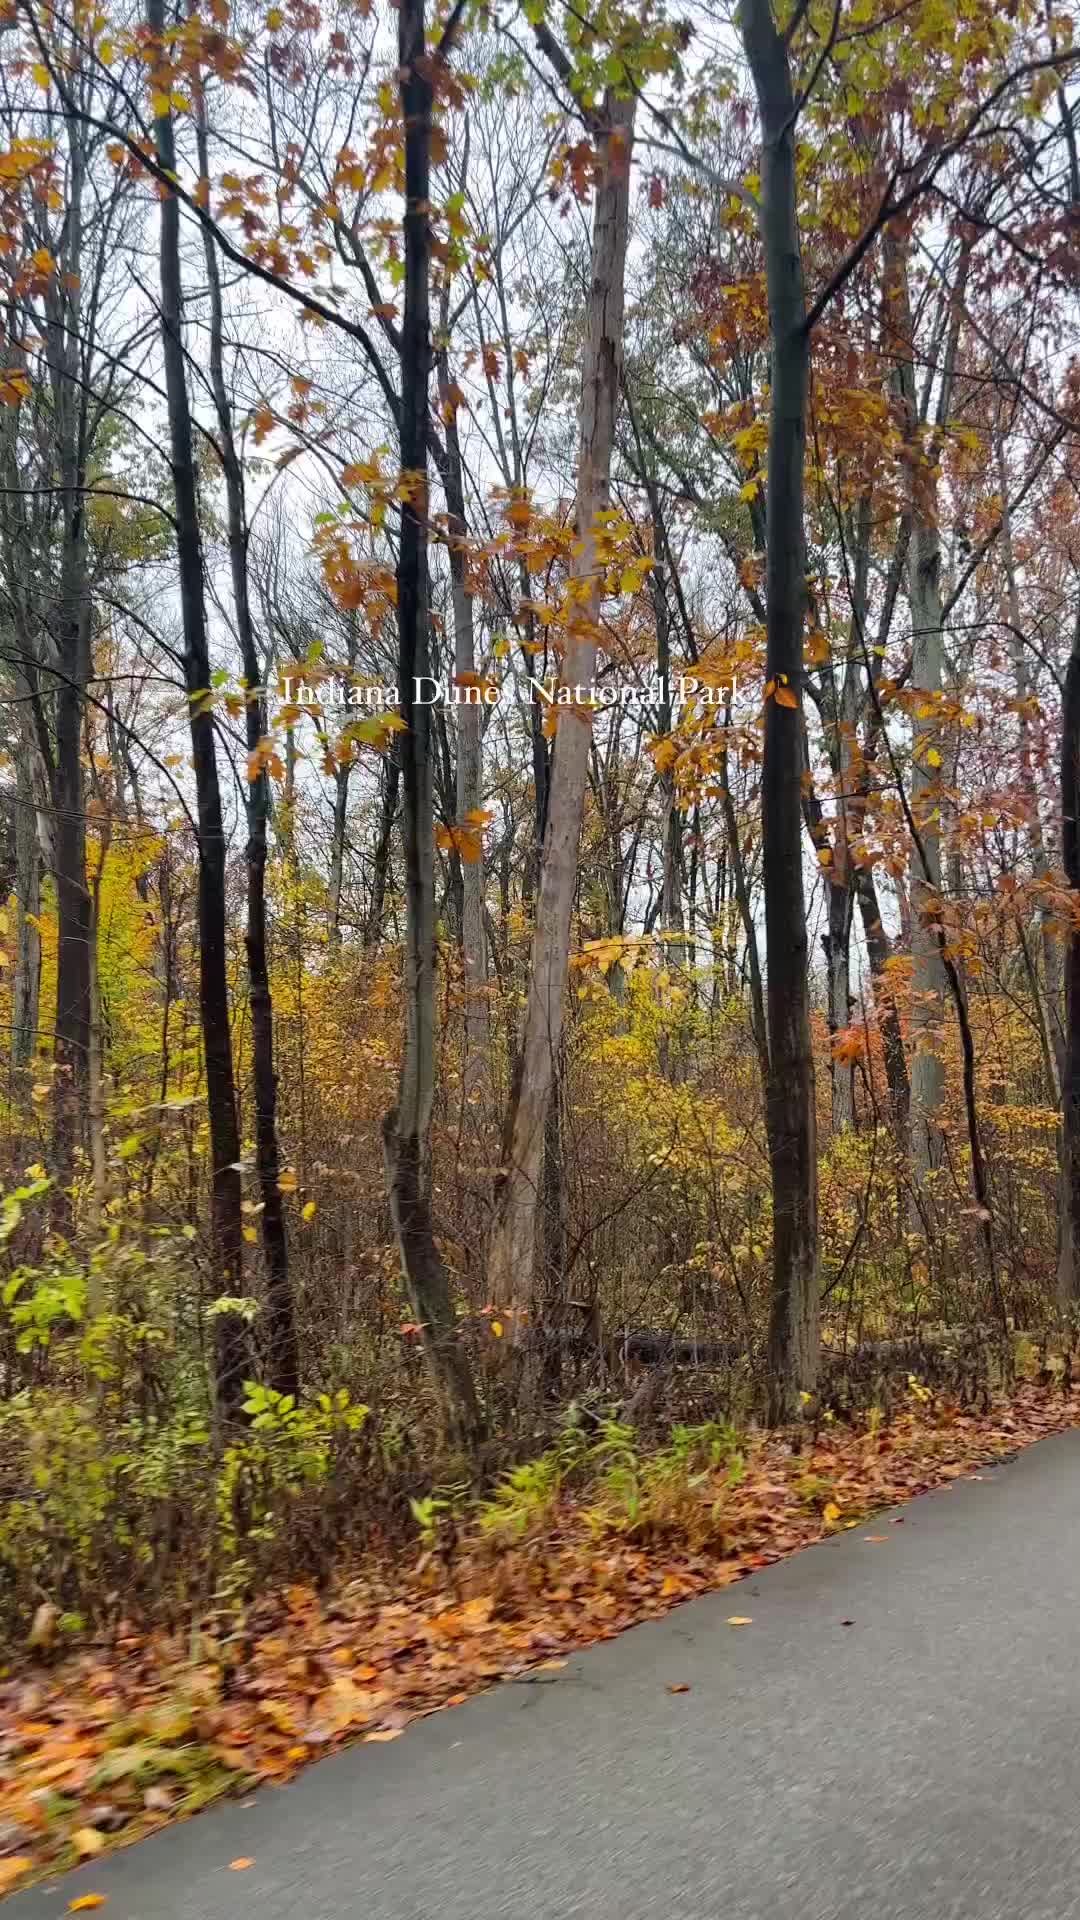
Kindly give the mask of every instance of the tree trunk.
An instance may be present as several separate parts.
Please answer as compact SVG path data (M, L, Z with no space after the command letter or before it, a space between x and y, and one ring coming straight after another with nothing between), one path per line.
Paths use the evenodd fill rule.
M907 269L901 243L889 237L886 243L886 296L895 333L897 377L910 453L911 536L908 563L908 594L912 633L911 698L912 722L910 809L922 845L911 849L909 871L912 971L910 1031L910 1147L913 1190L916 1206L928 1173L942 1162L942 1138L938 1121L945 1090L943 1042L945 971L937 927L941 914L940 758L938 701L943 681L943 606L941 584L941 551L933 450L920 446L912 325ZM913 1212L912 1227L922 1228L921 1214Z
M431 1218L428 1142L435 1078L435 877L431 708L414 700L416 679L431 673L428 544L428 399L431 364L430 323L430 161L433 89L425 37L424 0L401 0L399 11L399 82L405 130L404 307L401 337L401 468L408 487L402 505L397 574L400 691L406 730L400 735L406 892L405 995L406 1035L397 1106L386 1115L383 1128L388 1190L403 1277L439 1394L448 1436L465 1442L478 1431L479 1413L469 1365L458 1336L447 1274L434 1235Z
M349 790L352 766L347 762L336 767L334 773L334 799L329 890L330 912L329 942L335 948L341 945L341 917Z
M591 714L587 708L563 707L551 773L522 1048L504 1139L499 1195L489 1254L489 1293L512 1307L514 1339L522 1340L533 1297L537 1206L547 1109L562 1033L572 911L591 737ZM560 683L588 685L595 673L603 573L596 556L596 520L610 499L610 468L623 346L623 306L634 101L605 97L603 131L599 134L600 172L594 206L590 287L583 358L576 510L577 539L572 564L577 611L567 631Z
M85 512L86 448L85 405L79 375L80 331L79 275L82 264L82 226L85 161L82 132L67 115L69 167L67 226L61 270L47 300L49 355L57 466L62 494L62 535L56 628L55 771L52 798L55 821L55 872L58 924L53 1133L54 1219L60 1230L69 1230L76 1148L86 1120L91 1018L91 907L86 870L86 827L82 731L91 663L91 613Z
M245 732L249 758L246 797L247 920L245 938L249 986L256 1167L261 1205L260 1217L266 1273L267 1351L271 1384L279 1393L295 1395L299 1392L300 1366L280 1169L277 1127L277 1079L274 1062L272 998L268 966L265 885L270 794L269 775L259 750L268 730L263 664L259 656L249 594L248 543L244 475L233 432L233 411L225 381L221 277L214 240L204 229L204 248L210 296L210 369L226 489L227 531L232 590L245 690ZM204 103L200 103L197 137L201 177L210 177Z
M1060 771L1062 852L1066 880L1073 896L1074 910L1068 924L1065 951L1065 989L1066 1011L1064 1057L1062 1077L1062 1172L1060 1188L1062 1214L1058 1281L1062 1311L1075 1314L1080 1303L1080 616L1078 612L1063 690Z
M886 966L892 955L891 943L882 923L877 890L872 870L859 866L854 877L873 985L874 1002L881 1031L887 1085L890 1098L890 1119L899 1145L906 1149L910 1093L902 1026Z
M677 802L673 769L667 765L660 776L662 808L662 865L659 915L662 932L681 936L685 931L683 904L683 837L684 815ZM656 634L657 670L663 692L658 720L658 738L672 733L673 709L670 694L671 659L670 622L665 565L666 555L663 524L658 515L659 500L658 489L650 488L653 523L653 568L649 578ZM678 936L665 945L664 966L682 968L685 964L685 944Z
M19 755L16 773L15 818L16 876L16 962L12 991L12 1020L11 1057L16 1076L20 1077L34 1055L38 1033L41 963L41 935L37 924L41 909L41 864L37 833L33 762L28 744Z
M834 877L831 871L827 883L828 929L823 941L827 965L828 987L828 1022L830 1037L834 1039L851 1024L850 947L853 895L846 872ZM854 1068L851 1062L837 1058L834 1053L831 1064L832 1128L834 1136L854 1126ZM838 851L838 844L834 849L834 860Z
M766 699L762 781L763 841L769 1058L767 1121L773 1196L773 1263L769 1350L769 1413L775 1424L798 1416L801 1393L815 1390L819 1355L819 1296L815 1087L809 1011L808 950L802 863L802 685L805 608L804 458L809 346L796 211L795 132L797 117L786 47L773 21L769 0L744 0L741 29L754 77L761 127L761 217L772 344L766 539Z
M372 888L364 926L363 945L369 950L375 947L381 937L389 875L392 836L398 810L401 768L398 751L392 738L382 763L382 786L378 829L373 858Z
M185 673L197 803L200 1011L206 1076L211 1158L211 1229L214 1278L219 1298L239 1295L243 1276L240 1147L232 1056L226 944L226 850L216 756L193 434L183 349L179 201L170 193L160 203L160 244L161 332L167 391L170 465L173 479ZM214 1316L218 1412L224 1421L236 1420L241 1410L248 1357L247 1329L241 1316L227 1311ZM155 117L155 141L160 165L172 176L177 165L171 112ZM161 37L165 24L164 0L147 0L147 20L152 36Z
M99 843L98 856L90 891L91 907L91 938L89 948L91 971L91 1012L88 1055L88 1125L91 1171L90 1227L94 1235L101 1234L108 1197L108 1170L105 1134L105 1030L98 955L101 890L111 839L111 825L107 814L99 824ZM91 1273L91 1289L87 1305L92 1316L102 1310L101 1275Z
M997 438L997 459L1001 505L1001 550L1006 582L1009 625L1009 649L1014 673L1014 693L1018 719L1020 771L1019 783L1029 817L1033 871L1037 881L1045 883L1050 878L1050 865L1044 837L1037 782L1035 776L1028 704L1031 691L1012 536L1008 475L1002 438ZM1047 905L1039 911L1043 965L1043 990L1048 1017L1045 1023L1050 1043L1051 1063L1057 1085L1052 1080L1049 1091L1052 1100L1058 1095L1064 1063L1064 1039L1061 1016L1061 951Z
M478 860L461 862L461 942L465 998L463 1096L467 1105L484 1104L489 1078L489 1036L486 939L484 921L484 867L482 855ZM447 504L449 560L454 631L454 668L458 683L475 672L473 604L468 582L465 547L467 536L462 458L446 346L437 355L438 388L445 435L441 474ZM465 702L456 708L457 738L456 773L456 813L459 824L481 811L483 798L482 753L482 706ZM445 335L448 322L449 280L441 318L441 332Z

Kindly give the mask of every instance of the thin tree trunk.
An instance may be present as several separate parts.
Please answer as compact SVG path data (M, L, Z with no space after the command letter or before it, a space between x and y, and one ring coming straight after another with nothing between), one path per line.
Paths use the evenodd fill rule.
M41 865L36 822L36 797L34 791L34 769L28 744L18 756L15 802L16 892L16 961L12 991L11 1060L18 1080L32 1059L37 1042L41 967L41 939L38 921L41 910Z
M828 973L828 1023L831 1040L835 1038L851 1024L850 947L853 895L848 878L843 874L834 878L831 871L827 883L828 929L823 941ZM854 1068L852 1063L836 1057L834 1051L831 1063L832 1133L836 1135L853 1128L855 1119L854 1096Z
M91 939L89 948L91 971L91 1012L88 1055L88 1124L91 1170L90 1228L95 1235L101 1232L108 1196L108 1177L105 1135L105 1078L104 1011L102 1003L98 948L101 890L111 838L109 815L105 814L101 823L98 856L90 891L91 903ZM92 1315L100 1312L103 1304L100 1275L92 1273L89 1308Z
M808 950L802 863L802 688L805 611L804 463L809 347L796 209L795 134L797 116L786 47L774 23L769 0L743 0L742 32L754 79L761 125L761 218L772 345L766 540L766 699L762 781L763 843L769 1060L767 1122L773 1194L773 1262L769 1349L769 1412L773 1423L797 1417L802 1393L816 1388L819 1351L819 1294L815 1087L809 1011Z
M490 1072L486 941L484 921L484 864L481 858L461 861L461 941L465 998L463 1095L467 1104L485 1104ZM436 359L440 408L445 430L441 475L447 504L449 561L454 629L454 666L458 683L463 687L475 672L473 601L469 587L465 548L467 537L462 457L450 377L448 353L444 343ZM482 742L482 705L465 702L457 706L456 813L459 824L481 812L483 799ZM440 328L444 340L447 332L450 283L447 279ZM467 139L461 190L467 176Z
M339 947L341 943L341 916L349 788L352 768L350 762L336 766L334 773L334 800L329 888L330 910L329 940L332 946Z
M1012 662L1020 748L1020 789L1028 811L1033 871L1037 882L1049 881L1050 865L1045 842L1038 790L1034 770L1029 711L1030 683L1013 544L1008 475L1001 434L997 438L997 458L1001 504L1001 550L1006 582L1009 625L1009 649ZM1059 1095L1064 1059L1064 1039L1061 1014L1061 950L1047 906L1040 911L1040 927L1043 962L1043 985L1053 1073L1049 1091L1053 1100Z
M920 447L912 326L907 267L901 243L889 236L886 241L886 294L895 340L897 380L905 416L905 431L911 453L911 534L908 561L908 594L912 632L912 745L909 804L922 847L911 847L909 870L912 971L910 1031L911 1061L910 1149L913 1192L912 1227L921 1229L922 1217L917 1205L928 1173L942 1162L940 1111L946 1090L942 1051L946 976L938 926L941 917L940 724L938 702L943 682L943 607L934 448ZM951 331L943 375L945 390L950 386L956 333Z
M261 1206L260 1218L266 1273L267 1350L271 1385L282 1394L298 1394L300 1366L280 1171L272 999L267 950L266 900L267 830L270 808L270 778L260 750L268 731L267 706L249 593L247 520L243 469L233 433L233 410L225 383L222 292L219 263L213 239L204 229L204 248L210 297L210 368L226 492L227 531L233 601L245 688L245 731L249 758L246 785L246 822L247 921L245 935L249 990L256 1166ZM200 102L197 129L200 175L210 177L204 101Z
M662 932L679 936L685 932L683 904L683 813L677 803L673 768L666 765L659 778L662 803L662 831L660 921ZM670 694L671 658L670 621L665 564L666 555L663 523L658 517L658 491L655 487L650 488L653 521L653 568L649 577L656 633L657 670L663 692L658 720L658 737L662 738L673 730L673 709ZM665 964L679 969L685 965L685 944L679 937L666 944Z
M428 405L430 370L430 162L433 86L425 38L424 0L399 0L399 81L405 130L404 307L401 337L401 467L409 485L402 506L397 574L400 690L406 730L400 737L403 794L406 895L405 1007L406 1035L397 1106L385 1116L383 1132L389 1197L403 1277L452 1437L468 1441L479 1428L479 1413L470 1368L458 1335L446 1270L435 1240L430 1211L429 1132L435 1085L435 877L431 709L414 700L416 679L431 672L428 544Z
M71 1194L76 1149L86 1121L91 1009L91 908L86 869L86 827L82 729L91 664L91 613L85 508L85 410L79 377L80 275L85 161L81 130L67 114L69 162L68 211L63 260L47 302L49 355L58 472L62 494L62 538L56 631L55 770L53 794L58 932L56 989L53 1154L53 1215L59 1229L68 1230L72 1222Z
M1067 884L1073 895L1074 911L1068 923L1065 947L1066 1024L1062 1086L1062 1130L1061 1225L1058 1282L1061 1309L1074 1315L1080 1303L1080 612L1076 619L1063 692L1060 772L1062 855Z
M392 739L382 763L382 786L379 819L373 858L372 890L364 926L363 945L368 951L376 946L381 936L385 910L392 838L398 809L401 769L401 762L397 747Z
M193 435L183 347L179 201L170 193L160 203L161 332L168 407L170 464L173 479L185 673L197 801L200 1010L206 1077L211 1159L211 1224L214 1276L219 1298L239 1295L243 1276L240 1147L232 1053L227 969L226 852L216 755ZM243 1317L227 1311L214 1316L218 1413L227 1422L239 1417L248 1365L248 1345ZM154 118L157 159L169 175L177 169L171 112ZM159 38L165 30L164 0L147 0L147 20L152 35Z
M489 1252L489 1293L514 1308L514 1339L523 1339L533 1299L537 1204L548 1102L562 1035L572 909L578 873L578 855L591 737L589 709L563 708L551 774L522 1049L504 1137L499 1196ZM623 306L634 102L606 96L599 139L600 171L594 206L590 288L583 359L573 581L578 598L573 623L568 627L561 671L562 685L589 684L595 673L603 573L596 556L596 520L610 499L610 469L623 346Z
M899 1145L906 1149L910 1091L903 1034L898 1010L886 967L892 955L891 943L882 923L877 890L872 871L860 866L855 873L856 890L873 983L874 1002L881 1031L886 1078L890 1099L890 1117Z

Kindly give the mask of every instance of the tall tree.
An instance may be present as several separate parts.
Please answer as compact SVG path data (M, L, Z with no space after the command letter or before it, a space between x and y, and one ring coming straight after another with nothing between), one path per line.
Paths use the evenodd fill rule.
M225 376L223 300L219 256L211 234L203 230L210 312L209 367L226 497L226 523L234 613L244 686L246 743L248 755L246 791L247 842L246 846L247 914L245 937L249 987L256 1171L260 1195L262 1240L266 1269L267 1348L271 1381L279 1392L295 1395L299 1389L300 1363L288 1253L277 1128L277 1079L274 1061L273 1007L267 946L266 878L270 785L265 746L268 726L264 674L252 609L249 576L249 536L245 480L234 428L234 411ZM205 101L198 102L197 149L201 177L209 178L209 149Z
M159 259L161 334L167 393L170 467L173 481L177 556L184 639L184 669L197 803L200 1014L205 1068L211 1161L211 1227L214 1279L221 1299L240 1295L243 1265L241 1154L233 1063L227 965L226 845L217 762L205 596L203 547L197 492L195 454L184 345L179 198L166 188L160 204ZM215 1314L217 1401L222 1419L234 1420L241 1411L244 1380L249 1365L245 1321L228 1308ZM172 111L167 109L154 117L156 156L168 180L176 177L177 162ZM146 20L154 41L160 45L165 31L165 0L147 0Z
M591 737L589 708L563 708L550 779L523 1038L505 1127L498 1200L489 1249L489 1290L495 1300L514 1304L516 1336L522 1337L533 1300L537 1207L548 1105L562 1035L572 913ZM571 567L573 604L559 674L563 686L588 685L595 675L604 571L597 552L598 517L609 507L611 463L623 351L623 312L635 98L607 91L595 128L597 156L589 286L582 366L575 521L577 535Z
M766 549L766 695L762 782L762 811L769 1050L767 1126L773 1193L773 1269L769 1343L770 1415L777 1422L797 1416L800 1393L816 1387L819 1339L819 1292L815 1080L810 1025L807 936L801 838L803 757L801 704L806 610L804 477L809 341L797 216L795 135L798 113L786 43L773 18L770 0L744 0L742 31L756 91L761 130L760 225L765 263L771 340Z
M405 146L404 307L401 331L400 459L404 492L397 564L398 680L406 729L400 740L406 915L405 952L405 1045L396 1107L386 1115L383 1130L389 1195L403 1278L442 1398L446 1426L453 1437L466 1438L478 1429L479 1411L468 1362L460 1342L446 1271L433 1231L430 1201L429 1132L434 1094L436 945L432 733L432 708L416 697L417 684L431 675L428 502L429 391L432 354L430 334L432 67L444 58L453 38L449 26L431 56L426 43L424 0L401 0L399 11L399 82Z

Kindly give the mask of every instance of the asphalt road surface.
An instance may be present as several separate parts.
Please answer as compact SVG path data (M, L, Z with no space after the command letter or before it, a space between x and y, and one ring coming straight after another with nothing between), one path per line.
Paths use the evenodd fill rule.
M357 1747L313 1767L291 1785L211 1812L9 1903L11 1920L57 1920L82 1891L107 1895L102 1920L602 1920L1059 1920L1080 1915L1080 1432L1041 1442L1010 1464L925 1498L829 1542L582 1655L539 1683L515 1683L411 1726L397 1743ZM730 1614L752 1615L751 1626L728 1627ZM238 1855L254 1860L249 1871L228 1870Z

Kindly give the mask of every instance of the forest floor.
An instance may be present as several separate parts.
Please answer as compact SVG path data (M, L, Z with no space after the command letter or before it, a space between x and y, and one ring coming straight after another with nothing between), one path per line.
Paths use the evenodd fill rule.
M226 1640L220 1624L174 1636L126 1625L109 1641L44 1662L30 1653L0 1674L0 1894L100 1854L232 1793L287 1780L306 1764L347 1741L393 1742L416 1717L454 1706L494 1684L556 1669L569 1653L668 1611L689 1596L728 1586L824 1537L863 1524L873 1513L1004 1459L1052 1432L1080 1424L1080 1392L1025 1385L981 1414L918 1399L889 1423L747 1437L738 1480L724 1468L694 1479L689 1497L644 1539L599 1519L587 1492L563 1493L540 1525L517 1543L496 1545L477 1530L460 1530L452 1553L426 1552L409 1568L363 1567L322 1593L297 1584L253 1605ZM91 1891L72 1904L88 1908L104 1902Z

